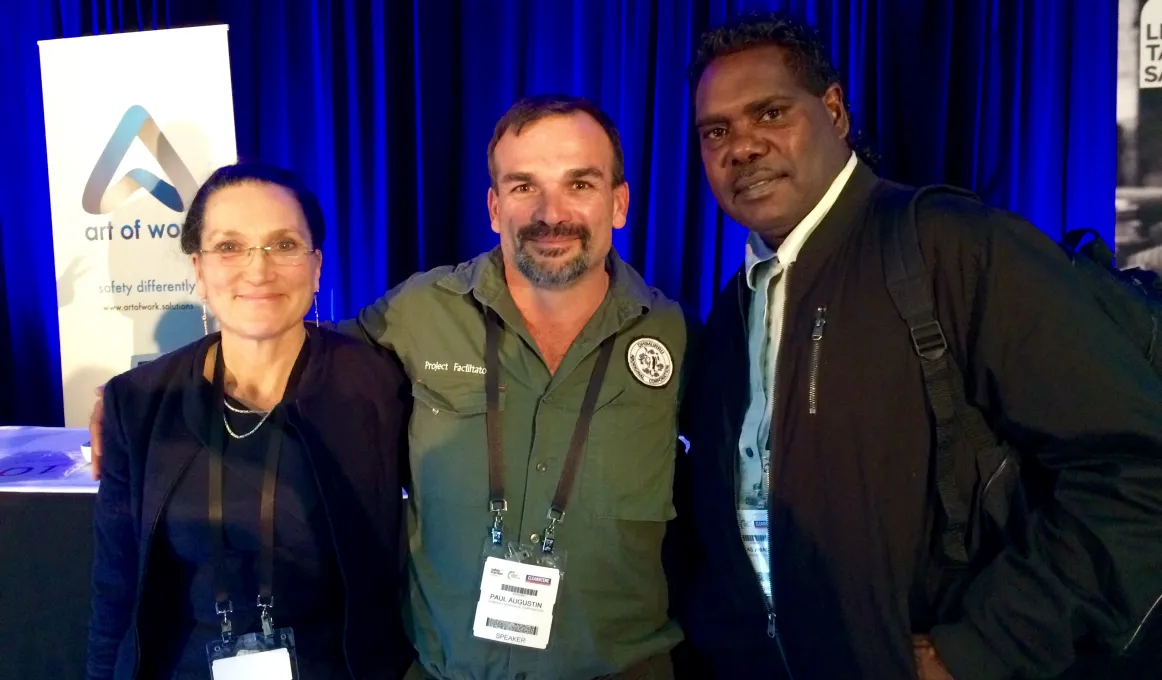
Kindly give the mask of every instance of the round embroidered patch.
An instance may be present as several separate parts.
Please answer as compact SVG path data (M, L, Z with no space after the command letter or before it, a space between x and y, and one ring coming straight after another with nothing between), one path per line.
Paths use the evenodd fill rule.
M627 353L627 361L630 371L637 380L648 387L659 388L668 384L672 377L674 369L673 360L667 347L659 340L649 337L642 337L635 340L629 345Z

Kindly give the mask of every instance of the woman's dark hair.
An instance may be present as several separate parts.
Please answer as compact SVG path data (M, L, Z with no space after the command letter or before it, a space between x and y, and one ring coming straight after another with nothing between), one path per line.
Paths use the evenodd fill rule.
M296 174L279 167L257 162L246 162L224 166L218 169L202 184L191 203L182 228L180 243L182 251L188 255L200 251L206 204L210 197L219 190L228 187L248 183L269 184L284 188L296 198L305 217L313 248L320 248L324 240L326 231L323 213L317 197Z

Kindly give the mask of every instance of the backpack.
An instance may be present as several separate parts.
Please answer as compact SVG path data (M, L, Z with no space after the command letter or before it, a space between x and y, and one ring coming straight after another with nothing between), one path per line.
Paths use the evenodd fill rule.
M944 517L939 546L948 566L965 567L989 559L1007 544L1020 540L1030 505L1052 491L1051 482L1031 470L1022 471L1019 453L998 440L981 411L968 404L960 370L950 355L944 332L935 315L931 278L922 257L916 224L917 199L927 194L948 193L978 200L974 194L952 186L934 185L917 189L885 188L880 205L888 209L882 254L887 288L902 319L908 324L914 350L921 359L926 394L935 422L935 480ZM1108 317L1124 332L1162 378L1162 279L1152 272L1136 269L1123 271L1116 268L1113 252L1092 229L1067 232L1061 244L1078 274ZM963 437L976 455L977 478L972 496L966 499L958 492L952 445ZM1081 245L1087 235L1093 240Z

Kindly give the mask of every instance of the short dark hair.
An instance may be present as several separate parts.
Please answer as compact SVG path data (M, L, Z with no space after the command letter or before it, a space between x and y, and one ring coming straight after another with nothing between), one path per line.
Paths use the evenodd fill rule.
M822 97L831 85L836 84L846 91L841 75L830 60L828 48L818 30L785 11L749 13L734 17L702 34L689 73L692 87L696 89L701 78L711 63L721 57L758 47L773 46L781 48L786 66L798 79L803 88L815 96ZM845 95L843 105L851 125L847 144L866 162L874 166L879 159L856 128Z
M612 145L613 155L612 182L615 187L625 182L624 165L624 155L618 130L610 117L598 106L583 98L560 94L546 94L524 98L518 101L505 113L497 123L488 146L488 168L493 187L497 186L497 172L494 157L495 148L503 136L509 131L518 136L524 128L541 119L555 115L569 115L577 113L585 113L598 122L606 133Z
M202 184L191 203L182 228L180 243L182 251L188 255L200 251L206 205L210 197L218 191L227 187L250 183L269 184L284 188L296 198L305 217L313 248L320 248L325 238L326 231L324 215L317 197L296 174L277 166L258 162L243 162L220 167Z
M832 84L843 84L840 75L829 59L827 46L817 30L784 11L767 13L749 13L731 18L726 23L702 33L690 71L691 82L695 87L708 66L718 58L756 47L775 46L782 49L787 68L798 77L802 86L813 95L821 97Z

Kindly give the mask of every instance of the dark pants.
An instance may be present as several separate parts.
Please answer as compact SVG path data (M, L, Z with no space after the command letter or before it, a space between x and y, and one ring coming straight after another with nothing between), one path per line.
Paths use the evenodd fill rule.
M602 676L594 680L674 680L674 668L669 654L660 654L637 663L624 671L618 673ZM440 680L435 676L428 673L418 663L413 663L403 680Z

